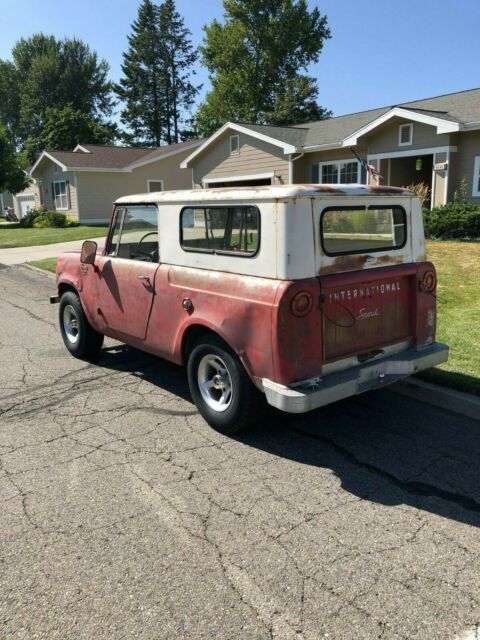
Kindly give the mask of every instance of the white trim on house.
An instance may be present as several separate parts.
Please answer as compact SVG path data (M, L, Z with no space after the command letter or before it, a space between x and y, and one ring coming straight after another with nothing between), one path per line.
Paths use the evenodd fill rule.
M229 129L269 143L283 149L285 154L294 153L298 151L297 147L266 135L250 129L237 123L227 122L206 140L191 154L185 159L184 159L180 165L181 168L187 168L190 162L205 149L209 146L225 132Z
M81 151L85 153L93 153L81 145L79 144L77 144L75 148L74 147L73 152Z
M398 142L398 146L411 146L413 143L413 123L407 123L403 124L400 124L399 127ZM407 141L402 141L403 130L408 129L409 133Z
M157 157L146 160L140 160L133 163L125 167L125 171L131 172L132 170L145 165L165 159L182 152L191 149L198 147L201 143L201 141L195 141L190 145L186 146L161 155Z
M326 183L329 184L363 184L361 181L361 163L353 157L352 159L346 158L341 159L337 159L327 160L317 163L319 170L319 183L322 183L322 167L329 165L337 165L337 182L333 183ZM354 164L354 162L357 166L357 180L350 183L345 183L339 182L341 169L340 168L340 164Z
M417 149L412 149L401 151L395 151L369 154L367 158L368 163L372 159L382 159L413 156L418 155L428 155L438 153L457 152L457 146L449 146L444 146L427 148Z
M233 176L214 178L206 178L202 179L202 185L207 189L209 184L225 183L240 181L256 180L265 179L269 179L269 177L272 181L275 177L275 172L268 172L262 173L238 176Z
M232 135L229 139L230 143L230 155L239 155L240 153L240 143L239 136L237 133L236 135ZM236 148L232 148L232 141L236 139Z
M150 188L150 183L154 182L159 183L161 184L161 188L160 191L164 191L164 183L163 179L147 179L147 192L151 193L152 192L158 192L158 190L152 191Z
M474 163L474 168L472 188L472 197L480 197L480 156L476 156Z
M437 128L437 134L451 133L461 131L461 123L430 116L406 109L398 107L394 108L375 119L346 138L342 139L343 146L352 146L357 144L358 138L364 135L392 118L397 117L433 126Z
M58 180L52 182L53 190L53 203L55 211L69 211L69 204L68 199L69 201L67 185L67 180ZM65 185L64 189L64 193L56 194L55 191L55 184L63 184ZM61 199L65 196L65 207L58 207L56 201L57 197Z
M66 165L63 164L46 151L43 151L40 156L32 167L28 173L29 177L33 177L32 174L35 170L43 158L45 157L49 159L61 167L64 172L68 170Z

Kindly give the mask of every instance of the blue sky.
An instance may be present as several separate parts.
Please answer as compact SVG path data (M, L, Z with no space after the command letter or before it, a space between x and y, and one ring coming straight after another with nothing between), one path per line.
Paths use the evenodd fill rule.
M308 70L319 80L320 103L338 115L476 87L480 85L478 27L480 23L480 2L476 0L380 0L375 2L347 0L310 0L309 4L328 16L332 37L326 44L319 62ZM138 0L0 0L0 22L2 26L0 42L0 58L8 58L13 45L18 38L41 31L59 36L77 36L86 42L110 63L112 79L119 80L122 55L131 23L137 14ZM199 44L203 38L202 26L216 17L222 19L222 0L177 0L177 5L193 35L193 44ZM198 65L198 78L208 89L208 79L204 70Z

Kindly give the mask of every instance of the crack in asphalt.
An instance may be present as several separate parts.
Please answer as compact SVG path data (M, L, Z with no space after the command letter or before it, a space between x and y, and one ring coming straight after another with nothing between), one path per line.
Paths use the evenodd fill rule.
M430 484L424 482L409 480L402 480L390 473L374 465L359 459L349 450L330 439L317 433L313 433L305 431L291 425L285 427L290 431L301 435L309 439L319 441L331 447L347 461L354 465L364 469L371 473L384 479L390 484L398 488L408 494L419 497L430 497L442 499L463 509L471 512L480 514L480 503L471 497L445 490Z

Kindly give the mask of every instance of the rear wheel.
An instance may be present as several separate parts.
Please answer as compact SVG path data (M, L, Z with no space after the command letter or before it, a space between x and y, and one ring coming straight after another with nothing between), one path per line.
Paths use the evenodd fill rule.
M263 407L264 403L259 391L254 387L238 357L219 339L214 336L207 336L194 346L188 360L188 379L191 394L199 411L208 424L221 433L230 434L237 433L251 426L258 419L259 411L259 405Z
M61 297L59 307L59 321L62 337L65 345L71 354L76 357L82 359L95 359L98 355L103 344L104 336L93 329L89 323L84 312L78 295L72 291L67 291Z

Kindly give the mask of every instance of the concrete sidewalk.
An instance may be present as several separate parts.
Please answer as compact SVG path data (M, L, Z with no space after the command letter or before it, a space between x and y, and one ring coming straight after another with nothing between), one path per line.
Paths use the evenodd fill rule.
M84 240L76 240L65 242L38 246L20 247L16 248L0 249L0 264L11 265L22 264L26 262L48 258L57 257L66 251L80 250ZM105 236L98 238L91 238L97 243L99 248L103 247L105 242Z

